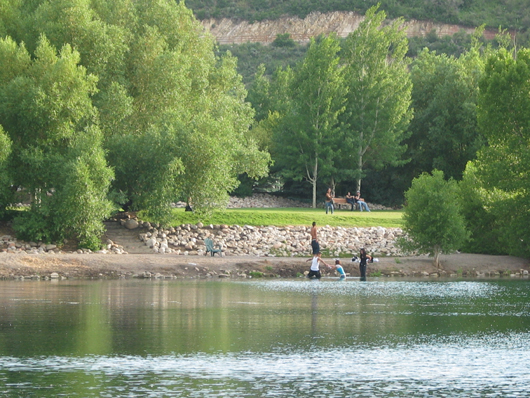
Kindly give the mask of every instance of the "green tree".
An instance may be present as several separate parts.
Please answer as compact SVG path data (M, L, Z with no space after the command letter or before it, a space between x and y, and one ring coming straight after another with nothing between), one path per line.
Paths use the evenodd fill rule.
M485 189L482 177L476 165L477 161L470 161L467 166L462 179L459 183L459 193L462 210L470 236L463 248L464 251L472 253L497 254L508 254L508 246L505 238L503 232L505 221L497 216L492 210L491 204L494 203L497 196L493 190Z
M401 28L402 20L397 20L389 25L383 26L386 16L383 11L377 12L377 7L372 7L366 13L365 18L358 28L348 36L344 43L342 59L345 65L345 79L344 84L348 89L346 110L341 118L345 128L342 146L341 169L355 175L359 190L364 168L370 166L377 169L386 164L398 165L406 147L401 143L407 136L407 128L412 115L410 107L412 86L408 69L408 61L405 56L408 48L405 31Z
M35 0L25 7L27 32L23 35L31 54L43 32L57 49L69 43L80 53L80 62L90 75L97 76L97 90L90 91L89 98L98 110L94 115L102 132L108 162L115 172L111 195L120 205L131 200L135 209L143 209L153 220L162 221L168 218L172 200L191 198L198 210L220 206L228 200L228 194L238 183L236 176L243 171L254 177L266 174L270 155L260 150L253 136L248 133L252 118L252 109L244 100L246 94L236 69L236 60L228 54L218 58L215 54L215 43L183 3L170 0L133 2L129 0L106 2L99 0L60 0L53 2Z
M458 58L441 55L425 50L420 55L413 63L411 73L413 85L412 97L414 112L414 117L410 125L411 136L407 139L408 149L406 154L412 161L404 167L410 171L410 179L424 172L429 172L435 169L441 170L447 178L461 179L467 162L475 158L477 152L483 145L483 137L478 133L476 108L478 89L478 82L483 74L485 57L480 55L477 40L476 45Z
M170 215L170 203L177 199L192 200L195 210L208 211L227 202L229 193L238 185L237 175L244 173L256 177L266 175L270 156L260 149L257 142L249 131L253 114L250 104L245 103L246 92L236 69L236 59L227 53L219 59L215 56L213 39L202 31L202 27L184 5L168 1L149 1L136 4L136 28L127 61L126 75L128 87L117 85L100 100L103 126L109 125L107 147L116 171L115 191L124 193L136 209L142 209L153 219L164 222ZM114 112L115 104L119 105L119 112Z
M96 12L90 0L60 0L52 2L41 1L38 7L27 17L29 26L25 40L30 51L34 50L40 36L44 34L55 48L59 48L68 43L80 53L80 63L86 68L88 73L98 76L98 87L100 91L104 91L113 81L123 84L123 74L125 66L125 58L128 47L128 42L131 36L124 27L105 23ZM116 4L122 1L117 0Z
M439 256L443 253L449 253L462 247L469 235L466 229L465 220L461 213L461 209L458 199L458 186L455 180L445 181L443 172L436 170L430 175L425 173L413 180L411 188L405 193L406 203L403 216L405 237L398 242L404 250L430 254L434 257L433 262L436 267L440 266Z
M341 76L343 68L339 66L339 42L335 36L323 37L318 41L312 39L306 58L294 71L293 77L288 87L289 99L289 107L280 128L276 133L275 138L277 167L282 168L282 176L296 180L306 179L312 186L312 204L316 208L317 185L322 177L331 177L335 159L340 148L338 124L338 117L344 109L344 101L345 91Z
M105 197L113 174L106 164L103 150L101 133L96 124L97 113L91 102L90 96L95 92L97 77L86 74L85 68L79 66L79 54L66 44L58 54L43 36L35 52L35 59L28 63L29 54L24 55L25 50L22 45L15 49L12 40L7 39L0 42L0 53L12 55L2 60L9 65L19 64L18 73L12 72L10 78L4 77L0 85L0 119L12 143L9 168L12 172L12 181L15 186L25 187L32 195L31 210L20 216L14 225L21 238L48 241L56 241L70 236L78 237L82 246L93 248L99 247L99 238L103 229L102 220L109 215L111 208Z
M10 187L11 183L7 168L8 164L8 159L10 155L11 151L11 141L0 124L0 220L4 214L7 205L10 204L11 192Z
M294 47L297 45L296 44L292 38L291 38L289 33L284 33L286 34L277 34L275 39L272 44L273 46L278 47Z
M258 68L248 92L247 99L255 110L254 121L259 122L267 118L273 109L272 102L273 100L270 94L270 80L265 75L265 64L260 64Z
M480 84L478 120L480 130L484 135L488 144L479 152L476 166L482 187L486 192L484 205L488 212L495 216L500 230L499 238L505 245L507 251L512 255L530 256L530 150L530 74L530 50L525 49L518 52L516 57L505 49L502 49L488 59L485 70L485 75Z

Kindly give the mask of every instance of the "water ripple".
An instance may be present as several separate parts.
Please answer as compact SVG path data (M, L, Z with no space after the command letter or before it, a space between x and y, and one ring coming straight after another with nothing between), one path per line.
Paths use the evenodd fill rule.
M354 395L360 397L524 397L530 389L530 354L527 348L530 335L525 333L476 336L472 338L460 336L447 336L435 339L431 336L417 337L413 340L403 341L402 346L369 348L355 347L308 351L293 351L287 346L275 352L260 353L249 352L211 355L200 353L186 355L138 356L37 357L33 358L0 357L0 383L5 386L0 392L0 396L28 396L39 390L38 396L62 396L49 394L38 383L44 372L48 374L70 373L63 388L65 396L75 397L102 396L117 397L146 396L188 397L320 397L345 397ZM9 383L11 373L27 374L27 381ZM98 386L92 393L87 379L95 379Z
M270 281L242 282L259 289L271 291L280 291L304 293L312 293L333 294L355 296L371 296L392 297L401 296L421 298L483 298L501 294L505 290L503 286L486 282L442 282L378 281L360 283L356 280L346 281L338 281L334 280L322 281L297 280L295 281Z

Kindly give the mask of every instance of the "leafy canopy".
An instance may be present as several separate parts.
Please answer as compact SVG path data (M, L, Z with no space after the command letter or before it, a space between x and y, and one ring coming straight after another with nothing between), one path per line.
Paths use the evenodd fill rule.
M519 51L516 58L504 48L489 58L486 65L484 78L480 81L480 90L478 120L480 130L484 135L488 144L479 153L475 166L480 186L483 190L483 205L485 210L497 220L499 235L508 253L515 255L530 256L530 152L530 83L530 51L526 49Z
M403 229L406 237L399 242L404 250L433 255L435 265L439 267L439 254L444 253L449 253L462 247L469 235L466 229L464 217L462 216L458 199L458 187L455 180L445 181L443 172L436 170L430 175L425 173L413 180L411 188L405 194L407 204L404 208L403 219L404 225Z

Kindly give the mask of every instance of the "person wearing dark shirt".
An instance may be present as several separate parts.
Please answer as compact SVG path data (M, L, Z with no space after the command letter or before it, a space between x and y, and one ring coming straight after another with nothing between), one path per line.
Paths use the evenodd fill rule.
M372 260L372 256L368 255L366 252L365 248L361 248L360 251L359 259L360 263L359 267L360 271L360 275L361 281L366 281L366 274L367 262Z

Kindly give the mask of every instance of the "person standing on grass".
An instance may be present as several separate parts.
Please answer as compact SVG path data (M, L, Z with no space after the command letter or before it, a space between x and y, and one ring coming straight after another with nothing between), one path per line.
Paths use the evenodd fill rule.
M320 279L321 277L320 264L322 264L328 267L328 269L332 267L329 265L321 259L321 254L320 252L318 253L313 255L313 258L311 258L305 261L307 262L311 261L311 265L310 270L308 276L308 278L312 279L313 278Z
M312 225L310 232L311 236L311 240L312 254L314 255L320 252L319 241L318 243L316 222L313 222Z
M334 211L333 200L333 194L330 187L327 191L326 193L325 206L326 214L328 214L328 208L331 212L332 215Z

